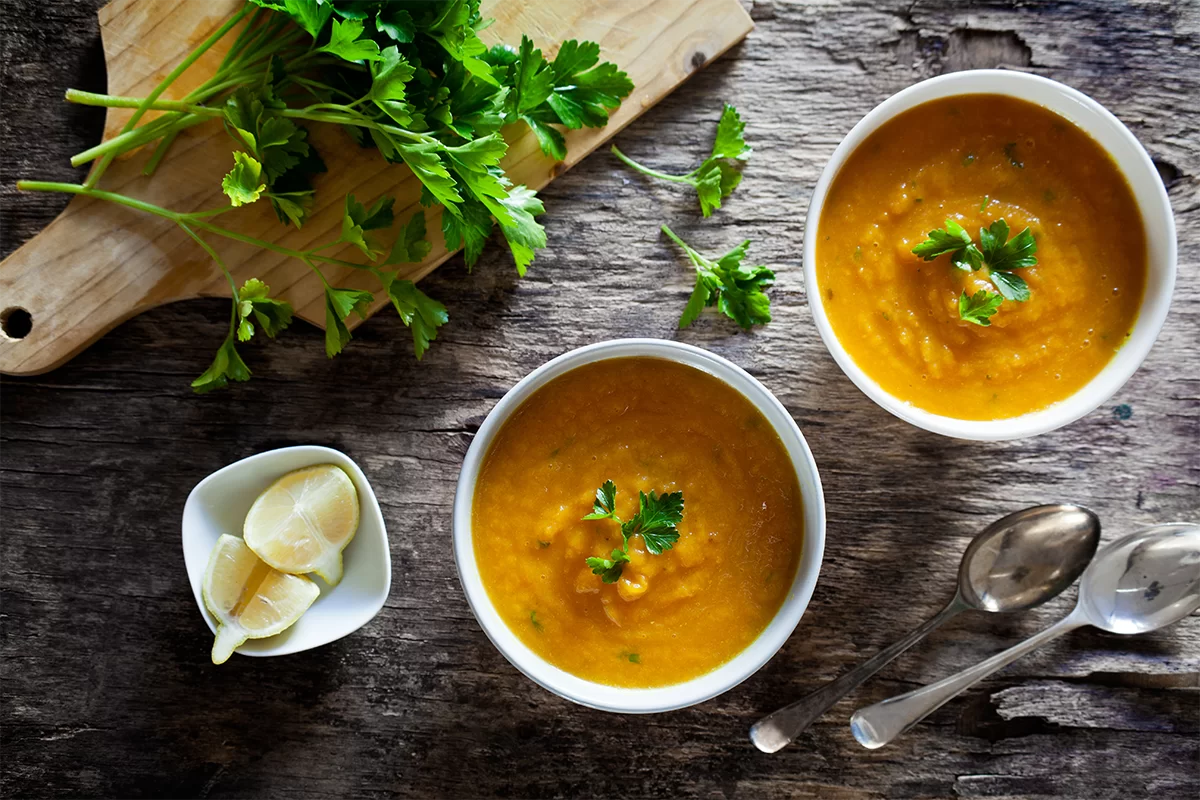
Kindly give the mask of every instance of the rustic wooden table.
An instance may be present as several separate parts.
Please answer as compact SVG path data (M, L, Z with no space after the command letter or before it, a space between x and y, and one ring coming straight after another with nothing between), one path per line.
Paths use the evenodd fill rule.
M1025 615L962 617L892 665L778 756L757 753L745 736L756 716L813 689L924 619L945 601L962 547L986 522L1017 507L1069 498L1098 510L1109 538L1149 523L1200 515L1200 5L1153 2L924 3L754 2L756 30L617 138L631 156L685 171L705 147L723 99L741 107L756 151L739 194L706 222L686 193L638 179L601 151L545 190L549 246L523 281L496 245L470 275L456 257L422 285L449 306L453 318L423 364L413 361L407 334L391 310L363 325L345 354L327 362L318 331L300 324L277 342L248 346L254 382L200 398L186 384L206 367L226 322L226 301L195 301L159 309L127 322L65 366L42 377L2 381L3 529L0 556L2 794L6 796L651 796L1196 798L1200 793L1200 615L1161 633L1126 639L1085 630L1058 641L948 705L892 746L870 753L853 742L845 720L853 709L940 677L1013 643L1065 613L1070 596ZM450 508L462 455L487 411L517 379L549 358L579 345L620 336L668 337L704 346L741 364L776 393L803 428L823 474L830 516L825 564L809 610L786 648L746 684L696 708L650 717L614 716L577 707L534 686L489 644L465 604L451 559ZM1172 313L1147 363L1113 399L1067 429L1026 441L982 445L946 440L890 418L849 383L823 348L806 307L800 262L806 203L819 171L843 134L878 101L917 80L946 71L999 65L1031 70L1087 91L1124 119L1154 157L1175 207L1181 249ZM296 443L326 443L355 457L372 479L389 527L395 584L383 612L355 635L301 656L209 664L210 637L195 607L181 560L178 519L188 490L211 470L255 452ZM104 88L94 0L11 0L1 18L0 173L4 255L35 234L62 208L65 197L16 195L16 177L78 180L66 157L98 139L102 115L60 102L65 87ZM747 336L711 315L683 333L674 327L691 285L689 269L656 232L661 220L713 251L748 236L754 257L779 268L772 324Z

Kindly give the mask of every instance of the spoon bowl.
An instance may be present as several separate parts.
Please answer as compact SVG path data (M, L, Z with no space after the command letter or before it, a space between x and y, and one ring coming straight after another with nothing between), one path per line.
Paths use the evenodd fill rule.
M1078 610L1092 626L1117 634L1136 634L1151 631L1177 622L1200 608L1200 525L1174 523L1151 527L1117 540L1107 547L1088 569L1081 584Z
M1058 595L1076 581L1088 566L1099 544L1101 522L1091 510L1077 505L1055 504L1034 507L1015 512L993 522L970 543L961 561L958 577L960 598L971 608L992 612L1018 611L1035 607Z

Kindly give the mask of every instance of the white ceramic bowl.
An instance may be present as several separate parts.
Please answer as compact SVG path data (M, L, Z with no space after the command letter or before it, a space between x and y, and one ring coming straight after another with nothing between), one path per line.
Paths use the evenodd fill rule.
M887 411L919 427L940 434L969 440L1003 440L1037 435L1064 426L1091 412L1115 393L1145 360L1166 318L1175 282L1177 251L1175 227L1169 200L1153 162L1131 132L1112 114L1090 97L1053 80L1022 72L999 70L972 70L939 76L908 87L884 101L856 124L834 152L815 189L808 212L803 257L808 302L822 340L843 371L868 396ZM1148 252L1147 288L1130 338L1095 378L1073 395L1042 410L1003 420L961 420L928 412L888 394L856 364L836 338L823 307L823 297L816 274L817 229L830 186L851 153L879 127L901 113L929 101L964 94L1004 94L1036 103L1070 120L1096 140L1113 158L1131 187L1145 226Z
M779 650L796 627L813 593L824 550L825 512L822 488L814 459L796 423L779 401L757 380L731 362L699 348L671 341L650 339L628 339L603 342L573 350L532 371L500 400L478 431L466 455L457 486L453 519L454 554L461 582L471 608L489 639L514 666L541 686L569 700L600 710L628 713L655 713L694 705L729 690L753 674ZM496 611L481 580L476 562L471 530L472 508L476 481L485 456L500 428L528 397L551 380L585 364L622 357L651 357L665 359L701 369L739 391L768 419L784 445L797 474L803 500L805 539L798 568L790 591L778 613L755 641L737 656L711 672L683 683L659 688L633 689L601 684L579 678L546 662L518 639Z
M182 523L182 540L186 567L196 602L210 630L215 634L216 622L205 606L201 594L202 579L212 549L221 533L241 537L245 517L257 496L282 475L304 467L326 463L338 465L352 478L360 500L360 523L354 538L343 552L344 576L337 586L329 588L320 577L310 576L322 593L295 625L277 636L247 641L234 652L250 656L279 656L310 649L344 637L370 621L380 611L390 591L391 575L390 551L381 510L366 476L353 460L337 450L319 446L295 446L268 451L237 461L209 475L192 490L185 504Z

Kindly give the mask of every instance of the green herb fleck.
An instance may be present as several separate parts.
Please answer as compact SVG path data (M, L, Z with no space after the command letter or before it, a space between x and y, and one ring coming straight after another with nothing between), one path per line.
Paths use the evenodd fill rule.
M537 619L537 613L534 609L530 613L530 621L534 629L538 632L542 632L544 628L543 624Z
M610 479L597 490L592 512L582 518L586 520L610 519L618 523L623 540L622 547L613 549L609 558L599 557L588 557L585 564L596 574L601 576L604 583L615 583L621 576L624 564L630 561L628 554L629 538L640 535L647 550L656 556L673 547L679 536L677 526L682 518L684 502L682 492L666 493L659 495L652 489L649 494L639 491L639 512L627 521L622 521L615 513L616 486Z
M541 540L537 540L540 549L545 549L550 547L551 543L547 541Z
M979 207L979 210L981 213L985 211L990 203L990 196L985 195Z
M628 653L623 655L630 663L637 664L641 664L640 654L636 653Z
M967 167L974 163L976 156L972 153L968 153L963 157L962 162L962 166Z

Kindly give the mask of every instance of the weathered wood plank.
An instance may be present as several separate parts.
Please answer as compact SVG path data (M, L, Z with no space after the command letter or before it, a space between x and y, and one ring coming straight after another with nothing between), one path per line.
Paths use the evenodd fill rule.
M667 169L687 169L704 149L723 99L740 105L756 149L742 190L706 222L682 191L644 182L597 153L545 190L550 248L520 282L498 246L469 274L453 260L423 286L448 304L453 319L422 364L412 360L406 333L390 311L361 326L344 355L327 362L316 330L300 326L277 341L247 347L256 380L224 394L195 399L185 384L208 364L226 318L222 301L193 301L130 320L60 371L0 383L0 631L0 793L17 796L546 796L882 798L966 797L1179 798L1200 794L1200 616L1167 631L1130 639L1081 630L1010 666L887 748L868 753L852 741L845 722L852 709L949 673L1018 640L1066 613L1071 597L1019 616L966 615L910 652L776 757L754 751L745 732L757 715L820 684L935 611L945 598L962 547L983 523L1015 507L1062 498L1084 502L1101 513L1109 537L1158 520L1200 517L1200 43L1200 8L1187 3L920 3L759 2L748 7L758 26L748 39L619 136L624 151ZM469 614L451 564L450 507L461 456L485 413L528 370L570 347L624 334L675 337L722 353L764 380L801 423L822 471L830 513L828 551L813 603L792 640L759 674L727 695L693 709L652 717L617 717L575 707L531 685L492 648ZM1170 319L1147 363L1109 404L1064 430L1027 441L970 446L915 430L875 407L843 377L822 347L805 306L799 255L809 191L838 140L876 101L937 71L1001 62L1057 78L1098 97L1141 136L1168 182L1180 232L1180 276ZM355 636L301 656L209 666L207 634L188 589L178 543L178 517L189 488L211 470L254 451L301 442L329 443L357 458L375 484L391 534L395 586L382 614ZM29 174L72 179L65 157L95 140L103 121L57 101L67 84L99 89L96 30L87 4L22 0L0 20L0 251L9 252L53 217L59 198L14 195L11 180ZM662 221L711 250L748 236L753 257L778 267L774 323L748 336L709 316L684 333L673 328L690 286L686 267L656 233Z

